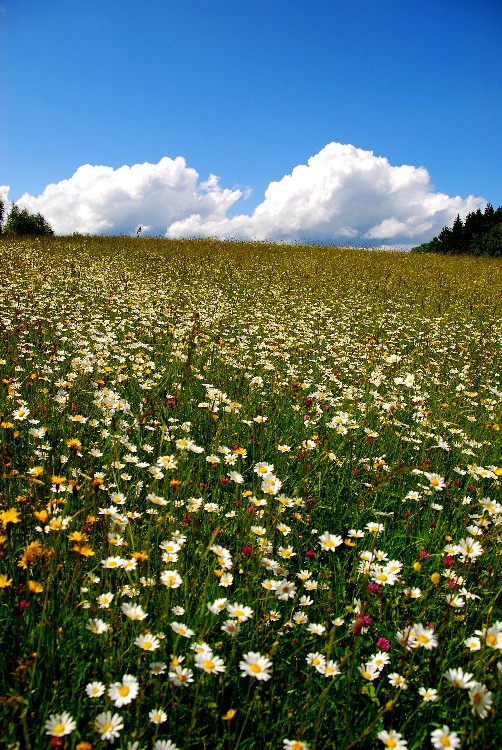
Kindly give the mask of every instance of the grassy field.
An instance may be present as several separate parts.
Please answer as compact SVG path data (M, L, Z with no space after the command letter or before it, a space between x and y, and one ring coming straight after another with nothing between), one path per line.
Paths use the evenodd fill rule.
M501 261L333 248L146 239L71 237L0 240L0 748L89 748L252 750L375 750L379 748L498 748L502 746L501 432Z

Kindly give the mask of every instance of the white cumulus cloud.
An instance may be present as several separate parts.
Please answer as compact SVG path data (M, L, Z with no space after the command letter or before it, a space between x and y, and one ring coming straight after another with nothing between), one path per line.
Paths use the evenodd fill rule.
M151 233L175 238L205 236L225 238L302 242L320 242L336 244L413 245L429 240L445 226L451 225L458 213L462 218L487 204L481 197L452 197L435 191L426 168L407 165L394 166L385 158L352 145L333 142L279 180L269 183L263 200L250 215L243 213L230 217L228 212L240 200L248 196L239 189L223 189L215 175L202 182L196 170L188 166L183 158L163 158L156 164L145 163L113 169L105 166L82 165L69 179L49 185L40 196L23 195L17 202L19 206L45 215L57 233L134 233L139 225Z
M203 235L264 240L305 241L336 243L395 245L400 244L413 245L431 239L443 226L451 224L458 213L462 216L485 205L484 199L470 196L465 199L435 192L426 168L406 165L392 166L386 158L375 156L373 152L334 142L329 144L309 159L307 165L299 165L277 182L271 182L265 193L265 199L250 216L238 215L232 218L216 219L194 215L173 223L166 234L172 237Z
M16 203L34 213L41 212L58 234L78 232L96 234L134 233L139 226L152 233L163 234L171 223L196 213L203 220L219 220L225 217L229 208L242 196L241 191L220 188L217 176L211 175L207 181L199 182L199 174L192 168L187 167L185 160L181 156L174 159L164 157L156 164L144 163L115 169L105 166L82 165L69 179L47 186L41 195L35 197L25 193Z

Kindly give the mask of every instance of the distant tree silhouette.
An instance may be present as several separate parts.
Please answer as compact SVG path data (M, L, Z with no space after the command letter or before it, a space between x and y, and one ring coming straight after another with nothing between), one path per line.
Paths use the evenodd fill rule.
M494 257L502 257L502 206L495 210L492 205L488 204L483 212L479 209L468 214L464 222L457 216L451 228L445 226L436 238L413 249L414 252L433 252L456 255L461 254L486 255Z
M54 233L51 226L43 216L39 213L35 214L31 214L25 209L20 209L16 204L12 204L4 229L5 234L22 235L53 235Z

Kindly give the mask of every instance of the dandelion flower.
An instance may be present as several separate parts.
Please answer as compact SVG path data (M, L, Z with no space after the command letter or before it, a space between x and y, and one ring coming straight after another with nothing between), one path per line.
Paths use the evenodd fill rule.
M7 510L0 512L0 520L2 524L3 529L6 529L9 523L16 524L22 522L18 512L15 508L10 508Z
M46 734L55 737L62 737L71 733L77 726L75 721L67 711L60 714L51 714L45 724Z

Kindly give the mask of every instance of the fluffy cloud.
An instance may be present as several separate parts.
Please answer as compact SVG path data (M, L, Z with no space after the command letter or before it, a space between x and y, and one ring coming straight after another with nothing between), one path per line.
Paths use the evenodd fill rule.
M7 214L10 209L11 203L9 199L10 186L4 185L0 185L0 198L4 205L5 214Z
M200 216L202 221L215 221L222 220L231 206L242 196L241 191L220 188L217 177L211 174L207 181L199 182L199 174L193 169L188 167L182 156L175 159L164 157L156 164L147 163L121 167L115 170L110 167L85 165L78 168L71 178L47 186L42 194L36 197L25 194L17 201L18 205L34 213L41 212L48 220L57 234L78 232L96 234L134 233L139 225L145 231L162 235L169 225L192 214Z
M230 208L245 196L241 191L221 188L217 177L211 175L207 181L199 181L199 174L180 157L173 160L165 156L156 164L145 163L113 169L109 167L87 165L80 167L70 179L48 186L39 197L24 194L17 204L34 212L40 211L51 223L57 233L134 233L138 225L153 233L173 237L210 236L224 238L381 245L414 245L432 238L444 226L452 223L458 213L462 216L485 205L484 199L471 196L463 198L435 192L426 168L406 165L392 166L387 159L350 145L330 143L304 165L299 165L277 182L270 182L263 200L251 214L228 215Z
M304 165L300 165L278 182L271 182L265 194L265 198L251 216L241 215L230 218L208 220L196 215L177 221L170 226L167 233L170 237L205 235L224 237L267 239L335 243L394 245L399 244L417 244L430 239L444 226L452 223L458 213L462 216L486 204L483 199L470 196L465 199L434 192L428 172L422 167L392 166L387 159L350 145L330 143Z

